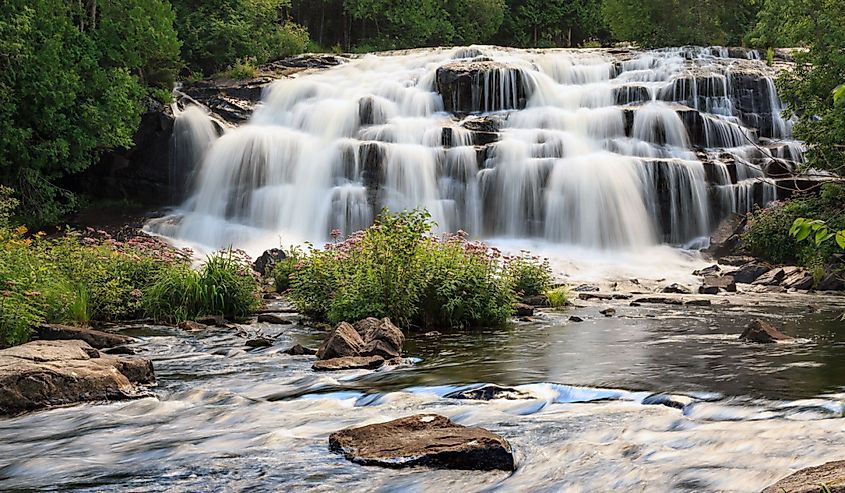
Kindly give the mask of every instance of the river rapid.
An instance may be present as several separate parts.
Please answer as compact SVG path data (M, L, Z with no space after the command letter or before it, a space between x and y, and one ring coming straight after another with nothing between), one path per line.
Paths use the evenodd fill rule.
M314 357L286 355L284 350L296 343L316 348L324 333L301 322L287 326L254 324L197 333L146 325L123 330L137 337L136 352L153 360L159 382L150 397L132 401L66 407L0 420L0 490L151 491L658 491L758 491L794 470L841 458L845 449L845 337L837 317L845 308L845 297L793 294L714 296L712 306L629 305L629 301L581 302L564 312L541 311L533 322L515 322L507 328L409 335L405 348L407 364L374 371L315 373L310 368ZM328 450L328 434L342 428L384 421L421 412L442 413L460 424L485 427L508 438L514 449L518 469L512 473L413 469L396 470L359 466ZM484 383L512 386L535 393L536 399L480 402L445 398L446 393ZM736 340L744 325L755 316L770 320L798 339L788 343L755 346ZM273 347L248 352L243 343L258 334L277 337ZM612 305L617 316L606 318L597 312ZM569 320L573 314L584 319L580 324Z

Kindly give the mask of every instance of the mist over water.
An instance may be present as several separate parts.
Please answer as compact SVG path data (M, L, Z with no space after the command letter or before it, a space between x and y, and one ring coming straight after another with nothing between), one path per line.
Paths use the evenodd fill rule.
M191 195L172 216L149 224L148 230L205 251L232 245L256 253L273 246L326 241L332 228L347 233L369 226L382 206L393 210L427 208L440 231L466 230L474 238L535 241L562 255L574 250L646 253L661 244L699 246L722 217L779 198L774 180L765 174L761 163L773 156L799 163L802 145L791 140L791 122L784 120L770 70L752 55L734 59L722 48L682 48L646 52L599 50L520 50L484 47L417 50L359 57L330 69L280 80L268 87L250 122L213 140L200 131L193 147L206 147L192 180ZM467 94L448 86L438 74L482 66L473 73ZM187 126L204 125L195 113L184 112Z

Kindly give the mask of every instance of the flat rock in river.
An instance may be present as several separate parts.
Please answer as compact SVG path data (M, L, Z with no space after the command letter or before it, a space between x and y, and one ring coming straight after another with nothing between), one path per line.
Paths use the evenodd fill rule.
M415 466L471 470L498 470L513 471L515 467L513 454L509 443L502 437L482 428L466 427L454 423L446 417L434 414L420 414L387 422L342 430L329 435L330 450L344 455L347 459L360 464L395 468Z
M148 359L105 356L85 342L78 340L36 341L0 351L0 415L14 414L56 405L63 405L89 401L118 400L142 396L138 384L154 384L155 380L152 364Z
M133 341L131 337L95 330L88 328L82 328L56 324L42 324L36 330L37 338L41 340L82 340L94 348L99 349L109 348L127 344Z
M375 369L379 368L385 364L385 358L378 356L347 356L342 357L320 360L316 362L312 365L312 369L316 371L334 371L358 369Z
M508 387L504 387L497 385L490 384L470 389L456 391L445 395L446 398L487 401L497 399L517 400L522 399L533 399L537 397L535 394L517 389Z
M784 478L764 489L761 493L815 493L826 491L833 493L845 493L845 461L833 461L818 466L806 468ZM822 489L823 484L827 489Z

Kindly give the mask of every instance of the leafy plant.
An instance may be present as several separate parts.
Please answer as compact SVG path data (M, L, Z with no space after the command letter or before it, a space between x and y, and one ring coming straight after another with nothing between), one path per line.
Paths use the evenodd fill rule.
M570 291L567 286L562 286L546 291L545 294L548 300L549 304L552 308L562 308L569 304Z
M506 259L507 269L513 280L514 289L520 294L524 296L533 296L542 294L550 288L552 279L551 274L551 270L547 260L541 260L536 256L531 256L526 252L522 252L520 256L512 257Z

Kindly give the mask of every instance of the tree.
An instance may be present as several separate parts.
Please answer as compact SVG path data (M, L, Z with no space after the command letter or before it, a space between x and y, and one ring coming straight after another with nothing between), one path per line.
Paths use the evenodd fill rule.
M450 21L454 29L454 36L451 42L457 44L473 44L484 43L491 39L499 29L503 21L506 8L505 0L447 0L447 10Z
M189 66L206 74L218 72L239 59L251 58L260 63L305 51L309 40L308 33L305 28L287 20L282 13L291 6L291 0L173 0L176 11L176 25L182 44L182 57Z

